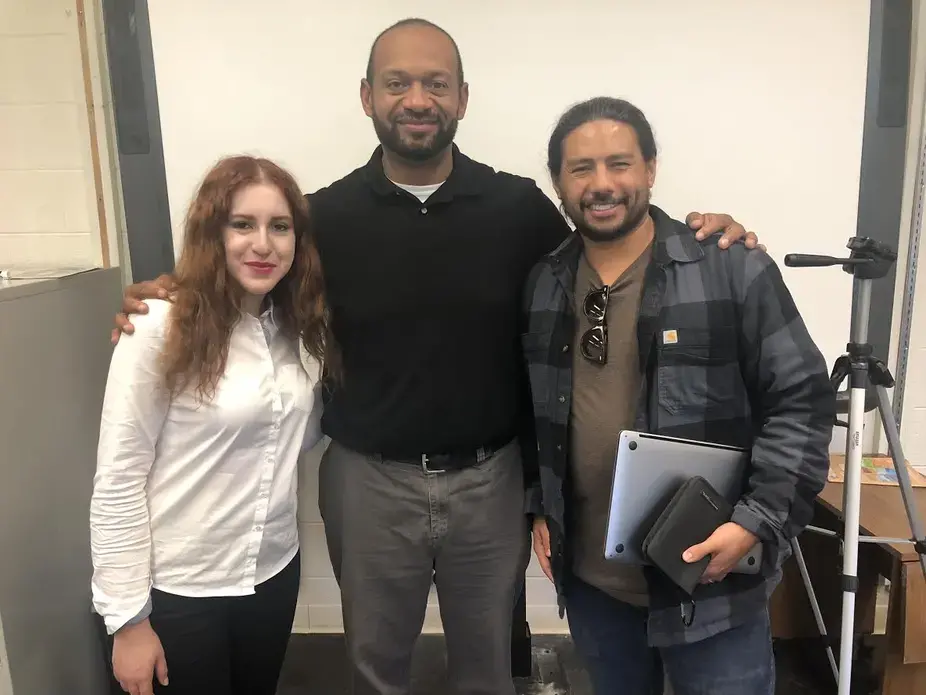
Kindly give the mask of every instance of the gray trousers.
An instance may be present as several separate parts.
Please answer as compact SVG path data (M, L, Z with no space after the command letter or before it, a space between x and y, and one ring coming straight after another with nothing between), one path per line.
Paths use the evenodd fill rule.
M435 582L448 654L448 675L452 690L459 695L514 695L510 659L512 613L529 559L529 532L523 508L524 495L520 451L516 440L473 468L428 474L421 465L386 461L357 453L332 441L322 459L319 472L319 504L334 572L340 587L352 694L357 695L409 695L412 650L423 624L431 582Z

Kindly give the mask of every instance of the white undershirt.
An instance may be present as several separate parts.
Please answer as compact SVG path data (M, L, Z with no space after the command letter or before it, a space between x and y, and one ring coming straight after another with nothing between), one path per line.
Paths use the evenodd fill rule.
M148 300L149 313L133 315L134 334L122 336L112 355L103 405L96 472L90 511L93 605L112 633L139 614L148 603L151 588L193 597L246 595L288 565L299 548L296 514L298 460L302 451L321 440L319 421L322 406L316 361L301 356L298 344L279 333L270 311L258 318L244 313L230 336L227 364L213 399L199 405L188 390L171 399L164 388L159 362L172 305L165 300Z
M393 181L392 181L395 185L417 197L421 203L425 203L429 197L443 185L444 181L435 184L421 185L413 185L403 184Z

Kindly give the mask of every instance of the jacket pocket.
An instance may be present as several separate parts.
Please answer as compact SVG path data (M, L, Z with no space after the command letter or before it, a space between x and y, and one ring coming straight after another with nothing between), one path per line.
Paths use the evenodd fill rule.
M737 336L734 326L720 326L707 328L685 328L662 332L658 337L658 358L657 365L658 401L661 409L673 415L732 409L739 406L743 393L737 347Z

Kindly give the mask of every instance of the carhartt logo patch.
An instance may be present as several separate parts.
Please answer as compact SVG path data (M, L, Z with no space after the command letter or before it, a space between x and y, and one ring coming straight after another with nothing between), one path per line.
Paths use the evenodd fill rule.
M670 344L677 344L678 340L677 330L667 330L663 332L663 343L667 345Z

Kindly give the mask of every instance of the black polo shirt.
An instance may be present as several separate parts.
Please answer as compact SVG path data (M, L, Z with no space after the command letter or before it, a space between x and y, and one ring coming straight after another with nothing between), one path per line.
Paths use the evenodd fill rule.
M541 256L557 247L571 231L559 211L533 180L501 172L464 156L454 145L452 175L425 203L387 180L382 170L382 150L378 147L367 164L308 197L331 308L334 334L342 355L343 381L329 393L321 425L326 435L354 450L397 458L434 454L470 453L485 445L499 446L519 434L519 423L531 407L524 397L524 363L520 352L519 309L528 272Z

